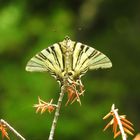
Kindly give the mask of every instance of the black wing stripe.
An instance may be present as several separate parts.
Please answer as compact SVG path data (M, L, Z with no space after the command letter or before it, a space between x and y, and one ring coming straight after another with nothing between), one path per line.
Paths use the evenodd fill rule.
M81 44L80 48L82 49L79 51L79 55L77 59L77 64L79 64L83 53L84 53L83 50L85 46L86 45Z
M44 59L37 54L35 57L37 59L43 62L44 62Z
M105 55L104 57L100 59L97 61L93 62L93 64L95 64L105 59L106 58L107 58Z
M47 59L47 58L41 51L38 55L45 60Z
M59 47L62 54L62 59L63 67L62 72L64 72L65 68L65 59L63 53L63 49L62 51L61 44L59 43L57 43Z
M31 59L29 63L32 64L30 63L34 63L41 66L43 65ZM29 64L28 63L28 65L29 65Z
M86 47L85 52L90 48L86 45Z
M110 63L110 61L106 61L106 62L95 63L91 65L91 67L94 66L102 64Z
M52 47L51 47L54 58L56 62L59 66L61 68L60 62L59 62L56 51L55 50L53 45Z
M88 59L90 59L98 53L98 51L97 50L93 50L93 51L89 57L88 55Z
M49 54L50 52L50 51L47 47L47 49L45 49Z
M102 53L98 51L97 52L94 56L92 56L94 59L101 55L102 55Z
M42 58L42 55L40 56L40 54L43 54L41 53L35 56L35 58L39 59L40 61L45 62L44 64L47 64L47 62L46 61L48 61L54 67L54 65L53 62L49 59L47 57L45 57L47 59L45 60ZM44 55L45 56L45 55Z
M73 55L73 60L75 60L75 66L73 65L73 69L75 69L77 65L79 57L81 51L79 48L81 46L81 43L78 42L76 42L75 46L73 51L73 54L78 53L76 54L77 56L75 57L75 55ZM80 44L80 46L79 45ZM74 63L73 64L74 64Z
M74 72L73 60L74 60L74 56L72 54L72 62L71 60L72 64L72 69ZM73 53L75 50L75 48L77 44L77 42L75 42L73 48Z
M59 58L58 60L60 64L61 68L62 71L64 69L63 60L63 53L60 45L57 43L58 47L57 45L58 50L56 51L61 51L56 53L58 58ZM59 55L59 53L60 53L60 54ZM62 58L60 58L60 57L61 57Z
M80 62L83 51L83 47L81 43L80 48L80 49L78 53L77 60L75 66L75 68L78 64ZM81 48L81 46L82 46L82 47Z
M82 65L85 65L83 64L97 53L96 49L95 51L94 49L93 52L84 60L80 68L82 67ZM89 47L87 47L88 49L86 49L86 52L89 50Z

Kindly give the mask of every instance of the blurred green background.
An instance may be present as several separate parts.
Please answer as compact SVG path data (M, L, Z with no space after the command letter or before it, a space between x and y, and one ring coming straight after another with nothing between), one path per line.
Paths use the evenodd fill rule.
M82 106L76 103L66 107L64 106L67 99L65 95L55 135L55 140L109 140L113 139L113 135L111 129L104 133L102 130L108 121L104 122L102 119L104 115L109 112L112 104L114 103L119 109L119 114L126 114L128 119L134 124L135 132L137 134L140 130L140 68L139 60L140 52L140 1L138 0L86 0L59 0L1 0L0 3L0 84L0 117L6 120L28 140L41 140L48 139L50 129L54 114L44 113L43 115L35 114L35 109L32 107L37 101L38 96L47 101L54 97L54 102L57 102L59 90L58 82L47 73L29 73L24 70L27 62L33 55L52 44L63 40L66 35L70 36L71 39L87 44L103 52L112 60L113 65L112 69L92 71L88 72L82 79L86 89L85 96L81 98ZM10 132L10 137L14 140L18 139Z

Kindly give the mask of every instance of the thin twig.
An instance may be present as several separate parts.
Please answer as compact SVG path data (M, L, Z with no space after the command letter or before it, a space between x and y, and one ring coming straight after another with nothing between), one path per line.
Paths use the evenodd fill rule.
M55 130L57 122L59 116L59 112L61 107L62 100L64 95L64 85L63 87L62 85L60 94L57 104L57 106L54 117L52 124L51 130L50 133L48 140L53 140Z
M18 133L10 124L5 121L6 120L1 119L0 122L4 124L4 126L5 124L7 128L13 132L16 136L22 140L24 140L26 139L22 136L20 136L22 135Z
M67 87L68 81L67 83L68 77L68 70L70 66L70 61L69 61L72 54L71 47L70 49L71 39L70 41L69 37L65 37L65 41L63 42L63 46L65 50L64 56L65 58L65 68L66 72L65 75L63 79L63 85L61 86L61 90L59 98L57 104L57 106L54 117L52 124L51 130L50 133L48 140L53 140L55 130L57 122L59 116L59 112L61 107L62 100L65 92L65 88Z
M118 110L116 108L115 110L115 105L113 104L111 109L115 116L117 120L118 124L119 127L121 132L122 138L122 140L126 140L127 138L123 128L122 124L120 120L120 118L118 114Z

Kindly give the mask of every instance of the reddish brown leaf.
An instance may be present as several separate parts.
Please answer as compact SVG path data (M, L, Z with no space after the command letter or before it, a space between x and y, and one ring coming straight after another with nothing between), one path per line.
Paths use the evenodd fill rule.
M2 139L7 138L9 140L10 140L10 139L6 130L6 129L5 125L1 124L0 125L0 130L2 134Z
M125 118L124 118L120 116L121 120L122 120L131 125L132 127L133 125L133 124Z
M56 106L57 105L53 104L52 105L53 99L50 100L50 102L46 102L42 100L38 97L38 104L35 104L34 106L36 109L36 114L37 112L38 114L39 110L42 115L47 109L50 114L53 110L54 112L54 110Z
M113 125L113 129L114 137L115 138L121 134L122 134L122 138L123 138L127 135L124 134L126 133L130 135L132 135L134 134L130 131L134 131L133 126L132 128L133 124L129 121L127 120L125 115L119 115L118 113L118 109L115 109L115 105L113 104L111 108L111 111L102 119L106 119L111 116L114 118L105 126L104 131L108 128L109 128L109 126ZM118 130L119 128L119 132Z
M133 136L133 133L129 130L127 128L123 127L125 132Z
M119 131L114 135L114 139L118 137L121 133L121 131Z
M133 131L135 130L131 127L131 126L126 123L122 121L121 120L122 125L127 128Z

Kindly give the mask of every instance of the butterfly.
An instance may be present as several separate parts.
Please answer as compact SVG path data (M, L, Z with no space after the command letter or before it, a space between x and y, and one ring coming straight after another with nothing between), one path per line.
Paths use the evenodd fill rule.
M81 81L81 77L89 70L93 70L101 68L108 68L112 67L112 63L108 57L104 54L97 50L89 46L79 42L73 41L67 36L66 36L62 42L59 42L52 45L38 53L33 57L30 59L26 66L26 71L35 72L48 72L62 85L63 85L65 81L75 89L77 88L74 86L80 86L79 89L81 94L83 90L83 85Z

